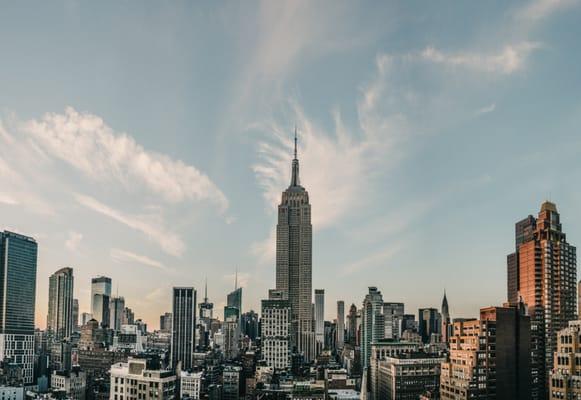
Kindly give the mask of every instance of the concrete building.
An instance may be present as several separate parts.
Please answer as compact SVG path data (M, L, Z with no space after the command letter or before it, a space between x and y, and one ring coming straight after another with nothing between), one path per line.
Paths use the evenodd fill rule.
M172 400L176 399L176 377L174 373L170 371L158 370L147 370L146 360L129 358L126 363L118 363L111 366L110 375L110 400L127 400L131 399L150 400Z
M383 304L383 312L385 323L385 333L383 337L393 339L399 339L401 336L401 326L402 320L404 313L404 304L396 302L389 302Z
M317 348L317 353L323 350L324 346L325 338L324 325L324 289L315 289L314 320L315 318L315 337Z
M241 377L242 367L238 366L226 365L224 368L222 376L222 400L239 400L241 391Z
M418 399L424 392L437 393L440 385L440 364L445 361L444 357L432 354L428 354L423 352L414 352L412 353L401 353L386 358L379 362L378 371L378 394L373 398L379 400L399 400Z
M91 285L91 308L92 318L96 320L104 327L108 327L110 322L109 304L111 296L111 278L103 276L92 278Z
M170 363L174 369L181 361L181 369L186 370L192 368L192 359L195 348L196 301L196 290L192 287L174 287L172 299L172 335Z
M33 383L34 357L34 326L36 292L37 244L33 238L10 232L6 231L0 233L0 362L8 358L22 367L24 384L29 384Z
M369 367L369 362L371 355L371 344L378 341L384 337L385 331L385 327L384 316L382 312L383 302L383 298L381 292L375 287L369 287L369 292L366 296L363 303L362 314L361 339L361 346L362 368L365 369Z
M337 335L336 344L336 349L339 350L344 347L345 339L345 306L344 301L339 300L337 303L337 320L336 325L337 323L336 330Z
M297 156L297 140L295 131L295 147L290 186L282 194L281 202L278 208L278 218L276 238L276 289L287 292L291 308L291 346L296 347L299 352L305 352L304 346L309 344L300 333L305 332L313 333L312 320L312 238L311 209L308 192L300 185L299 174L299 162Z
M53 371L51 378L51 385L52 389L64 393L71 398L77 400L84 400L86 397L87 381L85 372L80 370L77 366L70 371Z
M575 321L570 321L568 327L559 331L557 338L557 350L554 356L554 366L551 372L550 379L549 396L550 400L576 400L581 398L581 321L577 320Z
M167 312L160 316L160 331L165 332L171 332L172 330L172 313Z
M507 256L507 296L511 304L521 300L527 305L532 325L532 353L533 399L545 399L548 395L547 385L550 370L553 365L553 356L557 349L557 332L566 327L569 321L576 319L577 309L576 287L577 283L576 264L576 248L568 243L560 221L560 216L554 203L544 201L536 219L531 215L515 224L515 252Z
M181 398L188 398L194 400L200 399L200 395L202 384L202 380L203 372L191 372L181 371L180 376L180 392Z
M116 297L111 297L110 300L109 307L110 319L109 328L115 331L120 330L123 323L123 318L125 307L125 302L124 297L118 296Z
M5 400L24 400L25 398L25 392L24 387L8 386L0 386L0 399Z
M480 309L480 320L466 320L454 322L453 335L450 339L450 359L442 364L440 386L440 395L442 400L486 399L507 400L531 400L531 326L530 317L525 314L524 305L519 306L491 307Z
M291 307L286 292L278 290L269 290L269 300L262 300L261 311L261 334L262 356L263 360L268 367L279 369L287 369L290 365L290 317Z
M74 327L73 316L73 307L74 303L73 294L74 283L73 268L61 268L49 277L48 315L47 318L47 330L51 339L55 341L59 341L70 337L73 332Z

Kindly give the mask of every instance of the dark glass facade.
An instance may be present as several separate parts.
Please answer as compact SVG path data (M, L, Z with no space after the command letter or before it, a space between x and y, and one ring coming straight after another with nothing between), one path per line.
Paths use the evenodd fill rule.
M196 290L192 287L173 287L173 298L172 317L173 315L172 328L171 359L171 365L175 368L180 361L183 370L192 369L193 354L195 349L195 332L196 310Z

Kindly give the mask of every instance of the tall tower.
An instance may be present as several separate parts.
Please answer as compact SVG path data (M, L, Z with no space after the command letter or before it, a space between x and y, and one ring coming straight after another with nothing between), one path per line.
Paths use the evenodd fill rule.
M121 326L123 322L123 315L125 307L125 302L124 297L119 296L110 298L109 309L110 319L109 328L110 328L116 331L121 331Z
M337 334L336 341L336 346L337 350L343 349L345 341L345 306L344 301L340 300L337 303L337 315L336 336Z
M323 349L324 345L325 334L324 329L324 289L315 289L315 338L317 345L317 352Z
M444 295L443 297L441 311L442 321L442 325L441 334L443 343L448 343L449 338L451 335L451 330L450 319L449 308L446 293L444 290Z
M73 269L68 267L60 269L50 276L49 281L48 315L47 320L47 327L52 339L58 342L65 338L69 338L72 333L74 328L73 313L74 302L73 295L74 280L73 273Z
M292 162L292 172L290 185L282 194L281 202L278 208L278 216L276 250L276 289L286 291L291 307L291 344L300 352L306 352L309 344L303 337L308 337L313 332L312 321L312 241L311 209L308 193L300 184L299 177L299 162L297 156L297 139L295 130L295 139L294 158Z
M196 311L196 290L192 287L174 287L172 299L172 315L173 319L172 324L171 352L170 357L171 366L175 368L180 361L181 363L181 369L186 370L192 368L193 362L193 355L195 348L195 333Z
M546 201L542 204L537 218L530 216L516 224L515 235L516 252L507 257L508 299L511 304L520 298L527 305L531 319L532 358L531 362L533 383L532 399L542 399L547 397L548 374L553 365L553 355L557 348L557 332L566 327L569 321L576 319L576 248L568 243L560 221L560 216L554 203Z
M369 292L366 296L363 303L362 314L361 352L362 366L364 370L369 367L369 363L371 355L371 344L376 341L384 337L385 323L384 316L382 312L383 302L383 298L381 292L375 287L369 287Z
M37 242L32 238L6 231L0 233L0 361L10 358L12 362L22 367L23 380L25 384L33 383L34 357L34 330L36 283L37 261Z
M110 310L109 306L111 295L111 278L103 276L92 278L91 293L91 300L92 314L93 318L99 322L102 327L108 327L110 320Z

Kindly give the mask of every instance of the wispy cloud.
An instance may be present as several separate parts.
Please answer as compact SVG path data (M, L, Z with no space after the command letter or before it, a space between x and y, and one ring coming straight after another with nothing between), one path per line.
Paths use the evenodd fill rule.
M78 232L72 231L70 231L67 239L65 242L65 246L68 250L72 252L76 252L78 249L81 242L83 238L83 234Z
M152 259L146 256L137 254L129 251L116 248L112 248L110 252L110 257L114 260L121 263L136 263L155 268L166 270L166 266L160 262Z
M381 266L385 266L393 257L399 253L402 248L402 243L398 242L392 242L390 245L382 249L359 260L344 266L341 270L341 276L348 276L369 268L375 268Z
M477 110L476 115L488 114L489 113L493 112L496 108L496 104L494 103L491 104L486 106L485 106Z
M114 180L133 190L139 187L147 188L153 194L170 203L205 200L213 202L223 212L228 208L228 200L219 188L200 170L179 160L174 160L163 154L147 151L130 136L124 133L117 133L104 122L102 118L89 113L81 113L69 106L63 114L47 113L39 120L26 121L22 125L22 129L33 137L43 151L69 164L90 177L101 181Z
M516 15L517 19L533 22L537 22L560 10L563 10L573 6L581 5L581 1L577 0L535 0L527 3L525 6L517 10Z
M520 43L507 45L499 51L494 53L464 52L454 52L446 53L431 46L427 47L420 53L420 57L424 60L434 63L446 65L452 67L461 67L484 72L504 74L511 74L522 69L525 65L526 60L532 52L540 47L540 43L527 41Z
M182 255L185 249L185 245L181 238L176 234L164 228L160 221L153 223L145 218L133 215L129 215L108 206L89 196L76 193L75 198L77 202L85 207L108 217L146 235L152 242L159 244L164 251L169 254L174 256L178 256Z

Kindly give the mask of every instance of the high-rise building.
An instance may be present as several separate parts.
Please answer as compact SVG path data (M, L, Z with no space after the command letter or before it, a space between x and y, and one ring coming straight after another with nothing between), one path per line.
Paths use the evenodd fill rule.
M315 338L317 346L317 352L323 351L324 343L324 338L325 334L324 329L324 289L315 289L315 303L314 308L315 330Z
M73 269L68 267L66 268L61 268L49 277L49 291L48 306L47 329L52 340L56 341L60 341L71 336L74 327L73 318L73 290L74 284Z
M192 287L174 287L172 299L172 314L173 318L172 325L172 330L171 353L170 357L171 365L175 368L180 361L182 370L187 370L192 368L193 362L193 354L195 350L195 334L196 312L196 290Z
M515 233L516 252L507 257L508 299L511 304L520 299L527 305L531 317L532 333L532 353L533 399L543 399L547 397L548 374L553 365L553 355L557 348L557 332L567 326L568 322L575 319L577 302L576 293L576 248L568 243L560 221L560 216L554 203L547 201L542 204L537 218L530 216L516 224Z
M382 312L383 302L383 298L381 292L375 287L369 287L369 292L366 296L363 303L362 314L361 350L362 366L364 370L369 367L369 363L371 355L371 346L372 342L376 342L384 337L385 331L385 325L384 316Z
M447 344L448 340L452 333L451 330L449 307L447 299L446 293L444 290L444 294L442 302L441 323L442 323L441 332L442 338L442 342Z
M577 320L575 321L570 321L568 327L563 329L558 333L557 350L554 356L554 366L551 372L550 379L550 388L549 392L550 396L550 400L575 400L581 398L581 321Z
M131 308L125 307L123 311L123 313L122 324L127 325L133 325L135 322L135 317L134 313Z
M291 339L293 347L297 347L298 351L304 352L308 342L307 340L301 340L301 332L313 333L312 320L312 239L311 210L308 193L300 184L299 177L299 162L297 156L297 140L295 131L295 145L294 158L292 162L292 172L290 185L282 194L281 202L278 208L278 216L276 248L276 289L287 292L291 307Z
M358 344L357 335L357 308L355 304L351 304L349 312L347 319L347 341L354 346Z
M259 317L257 313L251 310L242 314L240 322L241 332L243 336L246 336L253 341L259 336Z
M109 306L111 295L111 278L103 276L92 278L91 293L91 309L93 318L99 322L104 327L108 327L110 320L110 313Z
M172 317L172 313L166 312L160 316L160 330L164 332L172 332L172 322L173 318Z
M81 327L88 323L89 321L93 319L92 314L90 313L83 312L81 315Z
M442 363L440 394L442 400L494 399L499 400L531 400L531 334L530 317L526 313L523 303L517 306L489 307L480 310L480 320L461 320L454 323L453 334L450 339L450 348L449 361Z
M404 304L396 302L387 302L383 304L383 311L385 323L385 331L384 338L398 339L402 336L400 330L402 318L404 314Z
M111 297L110 300L109 307L110 319L109 328L119 332L123 323L123 318L125 307L125 302L124 297L118 296L116 297Z
M425 308L423 309L419 309L418 313L418 317L419 333L424 343L430 343L432 335L440 334L441 324L441 315L436 308Z
M238 317L239 319L242 312L242 288L236 288L234 291L230 292L227 296L227 307L236 308L238 311Z
M380 382L379 370L381 362L385 361L390 357L394 357L401 354L407 354L417 352L420 348L420 344L416 343L385 338L371 342L371 355L368 366L369 374L369 378L368 382L370 391L371 399L376 400L380 400L388 397L381 397L379 392Z
M337 303L337 328L336 326L337 331L336 348L339 350L344 347L345 339L345 306L344 301L340 300Z
M79 330L79 304L78 299L73 299L73 314L72 312L73 320L73 330L76 332L80 331Z
M204 320L208 326L213 317L213 304L208 301L207 285L207 281L206 279L205 285L204 300L203 302L199 304L199 311L200 319Z
M290 310L291 308L287 293L279 290L269 290L269 300L262 300L261 311L261 335L262 357L267 366L278 369L287 369L290 365Z
M13 363L22 367L23 380L25 384L33 383L34 355L34 329L37 259L37 243L33 238L10 232L4 231L0 235L0 361L10 358Z

